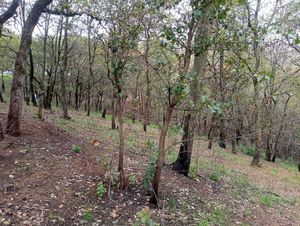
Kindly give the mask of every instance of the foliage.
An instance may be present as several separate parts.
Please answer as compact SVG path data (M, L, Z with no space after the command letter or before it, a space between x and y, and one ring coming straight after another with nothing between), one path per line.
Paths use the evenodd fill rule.
M240 145L239 148L243 153L249 156L254 156L255 150L255 146L247 145Z
M151 217L150 209L149 208L145 208L143 209L136 214L137 219L136 220L133 224L135 226L156 226L160 225L156 223Z
M83 218L85 221L89 221L90 222L94 221L94 217L92 211L90 210L86 210L83 214Z
M80 147L78 144L72 146L72 151L76 153L80 153L81 149L81 145Z
M104 183L101 181L100 181L97 186L97 194L99 198L103 198L106 193L106 189Z
M147 167L144 173L142 180L142 185L145 190L148 189L150 182L153 180L154 176L156 163L158 155L158 147L156 143L149 141L147 141L147 149L150 153L150 159L148 163Z
M132 185L136 184L137 180L136 175L133 173L131 173L128 175L129 183Z

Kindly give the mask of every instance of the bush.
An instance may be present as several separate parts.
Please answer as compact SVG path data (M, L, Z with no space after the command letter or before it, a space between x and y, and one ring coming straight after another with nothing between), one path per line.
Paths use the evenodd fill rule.
M247 145L240 145L239 148L243 153L249 156L254 156L255 150L255 146Z

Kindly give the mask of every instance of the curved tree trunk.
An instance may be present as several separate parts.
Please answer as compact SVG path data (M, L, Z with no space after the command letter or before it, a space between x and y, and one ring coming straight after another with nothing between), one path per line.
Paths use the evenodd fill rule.
M32 33L34 28L38 22L40 16L45 7L47 7L53 0L39 0L34 3L31 11L28 16L23 29L22 34L20 45L17 54L15 62L15 69L14 74L11 91L11 96L8 116L7 118L6 131L9 135L18 136L21 134L20 126L21 124L21 117L23 105L23 81L26 74L26 65L29 51L31 46L32 40Z

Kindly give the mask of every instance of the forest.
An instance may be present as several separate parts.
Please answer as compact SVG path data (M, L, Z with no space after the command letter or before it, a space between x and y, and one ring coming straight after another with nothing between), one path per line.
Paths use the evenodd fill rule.
M300 105L300 0L1 0L0 8L0 225L150 225L195 225L199 226L218 225L300 225Z

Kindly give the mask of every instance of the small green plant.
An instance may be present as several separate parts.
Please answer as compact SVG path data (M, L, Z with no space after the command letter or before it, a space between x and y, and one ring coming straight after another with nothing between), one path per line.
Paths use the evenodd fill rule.
M198 226L202 226L217 225L224 225L230 221L230 219L231 213L224 208L218 207L216 206L215 208L214 206L210 213L209 213L198 212L198 214L202 219L199 221L197 223Z
M281 205L285 203L285 200L279 196L278 196L274 194L270 193L271 194L263 194L260 198L260 203L262 203L264 205L268 207L271 207L275 205Z
M76 144L77 145L73 145L72 147L72 151L76 153L80 153L81 149L81 147L80 146Z
M106 189L102 181L100 181L97 186L97 194L99 198L103 198L106 192Z
M241 145L240 144L239 148L243 153L249 156L254 156L255 150L255 146Z
M85 221L89 221L90 222L94 221L94 217L92 211L90 210L88 210L83 213L83 218Z
M144 189L147 190L150 183L153 180L154 176L156 163L158 155L158 149L157 145L153 142L149 142L148 145L148 149L151 153L150 160L146 169L143 176L142 180L142 184Z
M194 180L197 178L198 170L198 164L192 164L190 167L189 173L189 177Z
M156 226L160 225L158 224L151 218L151 214L149 209L147 208L142 209L141 211L137 212L136 216L137 218L135 222L132 224L135 226Z
M217 182L221 180L223 176L228 174L228 170L226 169L224 165L220 164L214 164L212 170L209 175L209 178L212 180Z
M136 184L136 180L137 181L136 177L134 173L130 173L128 177L130 185L131 184L132 185Z

